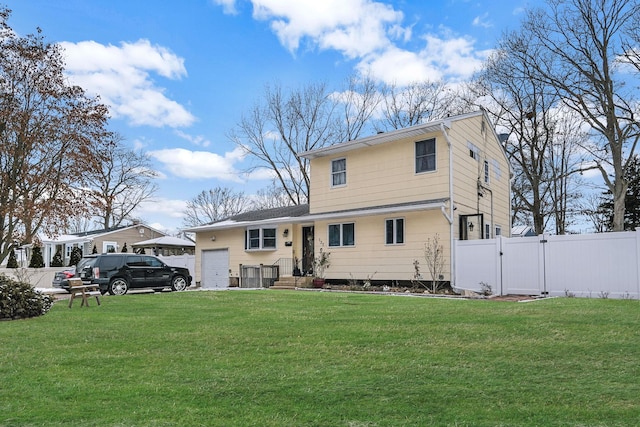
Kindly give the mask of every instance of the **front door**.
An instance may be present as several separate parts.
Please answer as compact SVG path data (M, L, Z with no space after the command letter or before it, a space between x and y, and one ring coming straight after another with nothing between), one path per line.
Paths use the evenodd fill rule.
M308 226L306 227L302 227L302 273L305 275L313 273L314 247L314 226Z

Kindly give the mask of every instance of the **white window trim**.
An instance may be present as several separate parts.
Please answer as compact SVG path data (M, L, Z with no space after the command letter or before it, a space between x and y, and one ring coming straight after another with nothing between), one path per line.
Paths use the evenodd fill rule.
M436 138L429 138L424 140L414 141L414 174L420 174L435 173L437 170L437 157L438 151L437 146L437 142ZM433 140L434 148L434 167L432 170L416 171L416 163L418 155L417 152L417 144L423 142L429 142Z
M484 177L483 180L485 184L490 184L491 179L490 178L490 167L489 162L488 160L484 160L483 165L483 173Z
M117 242L113 241L104 241L102 245L102 253L108 253L108 246L113 246L115 250L115 253L119 252L119 250Z
M470 153L470 157L477 161L479 160L479 149L476 145L469 141L467 143Z
M494 228L494 237L501 236L502 234L502 227L499 225L495 225Z
M278 231L277 227L247 227L246 230L246 234L245 251L251 252L260 251L273 251L277 250L278 242ZM275 240L273 247L264 247L264 230L275 230L274 240ZM250 248L250 231L259 229L259 247L255 248Z
M355 247L356 243L356 239L355 222L351 222L337 223L332 223L327 225L327 237L328 247L334 248L338 248L343 247L348 248ZM344 225L348 224L353 224L353 245L344 245ZM340 234L339 239L340 245L331 245L329 237L330 237L330 231L329 231L332 226L339 226Z
M393 218L386 218L384 222L384 233L385 245L390 246L395 246L404 245L406 240L406 221L404 217L395 217ZM396 234L397 226L397 221L402 219L403 223L403 242L399 243L396 241L397 233ZM393 221L393 242L387 242L387 221Z
M339 158L331 160L330 165L330 183L332 188L336 188L343 187L347 185L347 173L346 158L342 157L343 158ZM334 162L339 161L341 160L345 160L344 161L345 166L344 171L338 172L334 172L333 170L333 166ZM336 174L344 174L345 179L344 180L344 184L334 184L334 175L338 175Z

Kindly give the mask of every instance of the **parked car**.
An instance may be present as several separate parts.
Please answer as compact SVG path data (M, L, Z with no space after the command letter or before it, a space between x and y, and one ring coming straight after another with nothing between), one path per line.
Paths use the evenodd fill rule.
M67 279L75 276L75 268L70 268L55 273L54 278L52 282L52 287L60 288L64 289L68 291L69 289L69 283Z
M158 292L170 287L172 291L183 291L191 285L192 278L187 268L169 266L155 256L121 253L111 253L107 254L91 255L85 257L78 263L76 276L81 278L86 283L97 284L103 294L108 293L115 295L125 295L129 289L142 288L151 288Z

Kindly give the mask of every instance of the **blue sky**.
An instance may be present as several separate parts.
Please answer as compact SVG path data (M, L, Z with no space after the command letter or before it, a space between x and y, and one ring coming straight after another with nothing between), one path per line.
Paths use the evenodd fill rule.
M266 84L278 83L287 88L321 81L338 91L347 77L366 71L380 81L402 83L421 79L463 81L478 67L505 30L517 28L524 8L539 5L541 1L447 0L436 2L425 0L181 0L19 0L6 4L13 11L8 24L20 34L32 33L39 26L48 41L62 44L66 51L68 77L92 94L99 94L111 111L110 129L120 132L131 147L149 153L160 176L156 200L140 208L137 215L155 228L172 231L180 227L186 202L202 191L223 185L248 194L270 185L264 174L244 175L247 161L227 136L239 120L260 98Z

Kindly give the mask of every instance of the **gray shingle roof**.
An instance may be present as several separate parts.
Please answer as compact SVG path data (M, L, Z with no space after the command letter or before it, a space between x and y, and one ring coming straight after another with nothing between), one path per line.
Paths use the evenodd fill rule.
M309 205L306 204L291 206L268 209L251 211L238 214L225 219L224 221L234 221L239 222L258 221L278 218L291 217L298 217L308 215L309 211ZM211 224L217 223L215 222Z

